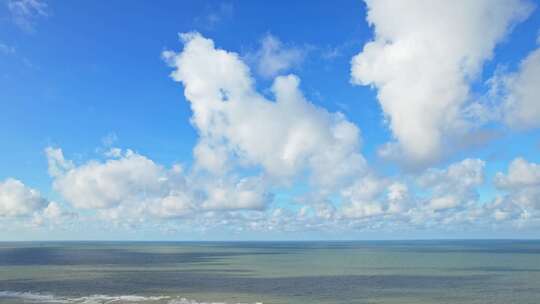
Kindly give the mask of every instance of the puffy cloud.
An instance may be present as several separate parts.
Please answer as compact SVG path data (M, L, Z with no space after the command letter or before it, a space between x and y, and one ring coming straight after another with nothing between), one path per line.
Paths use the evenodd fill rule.
M267 192L264 182L259 178L244 178L239 181L232 183L229 181L223 181L216 183L209 183L206 187L206 197L201 208L213 210L226 209L232 210L249 209L254 209L263 210L273 199L273 195Z
M514 204L522 208L529 209L535 209L540 210L540 164L533 163L529 162L522 158L516 158L510 163L507 175L501 172L496 174L495 179L496 186L503 190L508 191L505 200L510 204Z
M388 212L398 214L403 212L407 209L409 201L410 194L409 193L409 189L406 184L399 182L395 182L390 184L388 188L387 196L388 204Z
M70 204L77 208L102 210L100 216L111 220L121 220L122 217L139 218L149 215L166 218L184 217L199 211L210 210L264 209L273 198L263 187L260 180L253 178L238 179L230 175L225 182L206 177L186 173L178 164L168 169L146 157L129 150L124 152L114 149L115 153L106 153L108 158L103 161L91 160L78 166L65 159L60 149L46 148L49 161L49 170L54 178L53 186Z
M144 200L147 195L152 196L164 192L168 178L168 172L162 167L156 164L152 160L128 150L120 159L109 159L105 162L91 161L78 167L69 167L63 166L63 157L61 150L48 148L47 153L49 157L50 170L55 178L54 187L64 198L77 208L109 208L117 206L128 201Z
M366 218L384 215L388 216L395 215L400 216L408 211L412 206L414 199L409 192L409 188L406 183L388 178L383 178L377 177L371 174L363 177L357 180L350 186L341 191L342 206L340 210L340 215L346 218Z
M305 53L301 48L295 47L287 47L276 37L268 33L261 41L261 46L256 52L247 54L247 58L252 61L254 61L257 73L266 78L271 78L292 68L299 65L303 61Z
M194 152L198 166L214 173L222 173L226 171L225 164L237 164L243 167L261 167L266 174L278 180L286 180L307 172L315 184L331 187L344 182L364 169L364 159L358 151L360 145L358 128L339 113L331 113L307 101L299 89L299 79L293 75L277 77L271 87L276 101L270 101L256 91L248 67L242 62L237 54L215 48L213 41L196 33L181 34L185 45L183 51L177 54L171 51L164 52L163 56L170 65L175 68L171 75L174 80L182 82L185 88L185 96L190 101L193 112L192 122L200 134L200 140Z
M508 189L539 186L540 184L540 164L531 163L522 158L516 158L510 163L508 171L506 175L500 172L496 174L495 179L496 185L502 188Z
M74 220L78 218L78 214L74 212L67 211L59 204L55 202L50 202L45 209L40 212L34 213L33 217L32 222L35 226L41 226L46 224L46 223L60 227L66 224L68 220Z
M383 211L383 206L376 202L362 201L352 201L343 207L343 214L347 217L358 218L369 217L383 214L384 210Z
M465 159L463 161L449 165L447 169L430 169L419 177L418 182L420 186L430 191L432 198L429 200L428 207L434 210L440 210L458 207L459 205L476 200L478 195L476 191L476 187L482 184L484 180L484 172L485 162L479 159Z
M60 218L64 213L59 205L55 202L52 202L48 204L48 205L43 211L43 215L48 218L57 219L55 218Z
M154 202L148 206L151 213L159 217L166 218L175 218L182 217L193 214L196 207L193 200L191 196L184 192L179 191L175 191Z
M0 217L18 217L31 215L35 212L40 211L48 205L48 201L40 195L38 191L27 187L20 181L12 178L8 178L0 183Z
M444 153L442 147L457 134L463 134L470 128L470 124L464 116L464 108L469 98L469 82L477 76L484 62L492 57L494 47L505 35L513 24L525 18L532 9L527 1L515 0L492 1L488 0L472 1L426 1L420 0L403 2L386 0L380 1L367 0L368 11L367 20L374 27L375 39L365 45L361 52L352 59L351 75L353 84L370 85L377 88L379 101L397 142L386 146L382 151L383 156L396 157L403 154L409 163L419 165L425 164L438 160Z
M475 221L488 213L478 200L477 188L484 182L484 161L477 159L466 159L441 169L431 168L417 175L378 178L372 175L367 176L356 181L353 185L342 192L342 204L336 218L342 225L356 227L360 229L372 228L381 230L390 229L425 229L442 225L459 223L480 224Z
M418 175L413 177L414 185L421 187L411 194L410 187L403 177L381 178L371 175L367 175L359 179L341 192L342 205L339 214L345 218L375 218L379 217L390 222L397 220L411 223L415 221L421 222L438 221L446 218L436 213L444 212L446 217L461 210L473 207L478 203L478 196L476 188L484 182L484 161L477 159L466 159L462 161L451 164L446 168L442 169L431 168Z
M384 212L382 203L378 201L379 197L386 187L386 181L372 176L367 176L360 179L350 186L342 191L342 196L345 201L342 208L343 216L350 217L367 217L381 214Z
M503 102L501 110L504 121L510 126L517 129L523 129L540 127L540 47L532 52L521 62L519 70L515 73L496 76L493 80L497 88L502 96Z

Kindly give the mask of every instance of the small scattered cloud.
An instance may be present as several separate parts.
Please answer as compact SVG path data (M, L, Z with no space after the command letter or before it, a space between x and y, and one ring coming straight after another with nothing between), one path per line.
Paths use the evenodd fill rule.
M102 144L106 147L110 147L115 144L118 140L118 137L116 133L112 132L109 133L101 139Z
M222 2L217 5L211 6L207 6L204 11L202 15L195 18L194 23L203 28L204 29L211 30L215 28L220 24L228 20L232 19L234 12L234 7L233 3L227 2Z
M11 55L16 53L16 51L15 47L7 45L8 44L0 43L0 54L9 55Z
M281 40L272 34L267 34L261 39L259 48L254 52L246 54L247 61L253 62L256 72L261 76L265 78L272 78L280 74L287 72L292 69L299 67L305 57L307 50L304 48L296 46L291 46L283 44Z
M337 45L324 47L319 49L321 57L326 60L332 60L346 55L350 49L357 46L355 42L353 41L347 41L345 42Z
M41 0L8 0L7 5L12 17L14 23L22 29L31 33L34 29L35 23L37 18L49 16L48 10L48 6L46 2Z

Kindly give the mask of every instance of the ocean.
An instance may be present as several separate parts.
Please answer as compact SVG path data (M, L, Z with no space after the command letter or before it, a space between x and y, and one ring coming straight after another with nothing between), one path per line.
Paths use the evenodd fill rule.
M296 304L341 303L421 304L425 303L540 304L540 241L493 240L447 241L375 241L341 242L44 242L28 242L0 243L0 304L60 303L73 304L143 304L254 303Z

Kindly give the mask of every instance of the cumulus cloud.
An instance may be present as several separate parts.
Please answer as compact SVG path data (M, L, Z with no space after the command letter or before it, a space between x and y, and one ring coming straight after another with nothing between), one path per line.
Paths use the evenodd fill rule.
M526 209L535 209L540 211L540 164L533 163L521 158L516 158L510 163L507 174L500 172L497 173L495 177L495 185L501 189L507 191L507 196L504 198L510 203Z
M428 189L431 193L432 197L429 201L428 206L434 210L439 210L453 208L468 202L473 202L477 200L477 195L476 188L484 182L484 172L485 162L479 159L466 159L460 162L452 164L443 170L439 169L430 169L419 177L418 182L421 187Z
M0 217L16 217L29 216L36 212L46 208L49 203L45 198L43 198L37 190L28 187L18 180L11 178L9 178L0 182Z
M494 47L516 22L524 19L532 10L528 2L519 0L497 1L484 0L478 1L426 1L418 0L405 2L384 0L382 1L366 1L368 10L367 20L374 28L374 40L365 44L363 50L352 59L351 76L353 84L374 86L378 91L378 99L394 136L397 141L386 146L382 151L383 156L398 157L405 156L405 160L412 164L423 165L437 161L445 152L442 147L456 135L465 133L471 126L464 116L463 111L469 99L469 84L478 75L484 62L492 57Z
M500 172L496 175L495 179L496 185L502 188L507 189L527 187L531 187L540 185L540 164L531 163L520 157L513 160L510 164L508 171L506 175Z
M186 172L178 165L167 168L142 155L129 150L124 151L114 148L115 153L107 153L105 161L91 160L79 166L65 159L62 150L50 147L45 150L49 160L49 171L54 179L53 187L68 202L76 208L101 210L100 217L112 220L122 220L122 217L131 218L142 218L148 215L165 218L183 217L207 210L230 210L263 209L272 201L272 195L267 192L261 181L254 178L239 179L231 176L218 180Z
M266 78L272 78L279 74L298 66L303 60L306 52L301 48L297 47L290 47L286 46L276 37L268 33L261 41L260 47L256 52L247 54L247 58L255 63L256 72L260 75Z
M105 162L91 161L78 167L65 165L65 161L61 149L47 148L50 166L50 171L55 178L54 187L64 198L77 208L111 208L127 201L144 199L144 196L163 192L168 178L168 172L162 167L156 164L152 160L128 150L120 159L109 159Z
M34 213L32 220L32 224L35 226L42 226L48 224L52 226L61 227L71 220L75 220L78 219L78 214L75 212L68 211L56 202L50 202L47 207L39 212Z
M340 192L342 203L338 215L348 219L355 218L367 218L378 217L383 215L388 217L394 215L401 216L414 207L415 199L409 192L409 187L406 183L395 178L385 178L376 176L370 174L358 179L351 185Z
M22 29L28 31L33 31L35 19L39 17L45 17L49 15L47 11L48 5L44 1L38 0L8 0L7 3L8 8L12 16L14 23Z
M207 197L202 204L202 208L212 210L228 209L230 210L253 209L263 210L273 199L273 195L267 192L264 182L259 178L241 178L238 182L222 181L209 183L206 187L206 193Z
M465 222L473 222L486 212L481 206L478 195L477 189L484 181L484 161L477 159L467 159L451 164L443 169L431 168L408 179L401 176L383 178L369 175L359 179L341 192L341 207L335 215L338 221L346 221L344 225L354 224L356 220L360 220L362 225L373 225L382 228L400 224L404 228L420 227L425 228L436 223Z
M379 199L379 197L386 188L387 181L385 180L376 178L372 176L366 176L366 177L359 179L349 187L348 187L342 191L342 196L345 201L342 208L343 216L357 218L374 216L382 214L384 211L383 203Z
M502 99L501 114L502 118L506 124L515 129L527 129L540 127L540 84L540 47L529 54L521 63L517 72L513 73L501 73L495 76L490 82L494 91L496 96Z
M330 187L341 183L362 171L365 165L364 157L359 153L360 141L360 130L340 113L331 113L322 108L316 106L305 99L299 88L300 81L298 77L292 75L276 77L271 88L276 100L269 100L255 90L249 69L241 60L237 54L216 48L212 40L203 37L197 33L181 34L184 45L183 52L177 53L168 50L162 54L165 60L175 69L170 76L175 80L184 84L186 99L190 101L193 112L192 122L200 136L195 152L197 166L214 173L227 172L226 164L236 164L246 168L262 168L265 174L278 180L283 180L307 173L315 184Z

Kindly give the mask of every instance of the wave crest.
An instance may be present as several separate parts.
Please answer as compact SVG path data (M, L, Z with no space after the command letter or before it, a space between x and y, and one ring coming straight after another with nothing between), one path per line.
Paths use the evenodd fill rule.
M6 291L0 291L0 298L19 299L27 303L52 304L148 304L160 304L164 303L169 304L227 304L227 302L200 302L182 297L164 296L149 296L127 295L114 296L106 295L94 295L83 297L62 297L51 294L26 292ZM262 304L261 302L253 303L254 304ZM235 303L238 304L250 304L248 303Z

